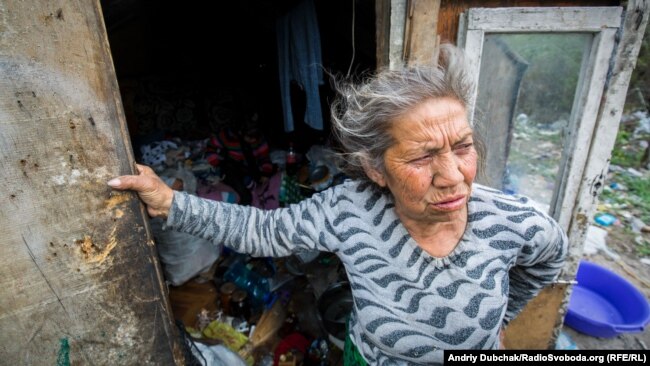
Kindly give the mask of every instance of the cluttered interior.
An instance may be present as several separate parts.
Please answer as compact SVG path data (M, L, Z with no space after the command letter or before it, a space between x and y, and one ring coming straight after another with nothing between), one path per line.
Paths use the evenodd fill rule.
M331 137L329 104L336 94L336 82L349 78L358 78L376 68L374 2L369 0L335 1L301 0L174 3L133 0L123 1L101 1L106 28L136 162L149 166L171 187L207 199L241 204L268 210L284 207L345 181L346 176L337 169L335 154L337 148ZM278 258L253 257L233 251L219 243L164 229L162 219L150 220L169 293L171 306L181 334L193 341L198 357L216 357L226 364L287 365L342 365L346 320L353 302L345 272L334 254L314 251Z

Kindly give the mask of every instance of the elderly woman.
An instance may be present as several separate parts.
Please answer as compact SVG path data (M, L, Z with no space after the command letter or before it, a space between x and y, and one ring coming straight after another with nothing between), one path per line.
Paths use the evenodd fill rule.
M335 252L346 268L355 301L349 324L349 345L354 353L370 364L421 364L442 363L444 349L499 349L501 330L542 287L552 282L562 266L566 251L566 236L555 221L535 208L526 197L508 195L474 183L478 158L468 111L471 86L468 82L468 70L461 51L449 45L441 47L441 63L437 68L385 71L359 85L340 88L341 99L332 106L334 130L342 145L346 171L352 179L292 206L270 211L205 200L169 189L149 168L139 167L141 175L119 177L107 183L113 188L137 190L152 216L166 216L168 227L205 238L255 256L286 256L303 249Z

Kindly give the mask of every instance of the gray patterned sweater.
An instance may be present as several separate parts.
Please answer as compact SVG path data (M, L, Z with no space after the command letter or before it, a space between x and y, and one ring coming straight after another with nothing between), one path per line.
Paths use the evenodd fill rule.
M396 215L391 194L382 193L369 183L349 181L289 207L270 211L200 199L181 192L175 193L167 224L174 229L199 236L255 256L286 256L297 250L314 249L336 253L345 266L353 293L354 305L350 323L351 338L370 365L397 365L442 363L443 349L499 348L499 330L545 285L553 281L561 268L566 252L567 238L557 224L547 215L533 208L526 197L512 196L475 184L468 205L468 223L464 234L454 251L444 258L432 257L422 250L411 237Z

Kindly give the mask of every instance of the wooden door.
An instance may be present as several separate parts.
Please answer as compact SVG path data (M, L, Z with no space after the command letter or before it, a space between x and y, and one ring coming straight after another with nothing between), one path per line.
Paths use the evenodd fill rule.
M10 365L26 364L67 365L177 364L182 362L165 288L144 211L133 193L117 194L109 189L105 182L114 176L133 172L133 158L99 2L78 0L32 1L4 0L0 2L0 155L1 176L0 217L0 363Z

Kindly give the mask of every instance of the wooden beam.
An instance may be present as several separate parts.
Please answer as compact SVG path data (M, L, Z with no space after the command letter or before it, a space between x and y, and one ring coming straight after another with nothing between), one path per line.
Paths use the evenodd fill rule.
M572 23L580 25L574 28L576 32L597 32L604 28L616 28L620 25L619 20L612 16L612 7L591 7L588 15L580 7L540 7L536 8L524 9L527 11L518 11L516 19L510 15L507 9L500 8L496 9L485 8L471 13L467 20L468 29L485 30L495 33L517 33L533 29L537 32L551 32L557 30L557 24L566 19L571 19Z
M378 71L389 66L390 24L391 0L376 0L375 4L376 22L376 67Z
M407 12L404 49L404 60L409 65L434 65L437 61L439 38L437 34L438 22L438 16L440 8L440 0L409 0L407 6Z
M459 26L459 15L471 8L492 8L515 7L531 7L554 6L616 6L620 5L621 1L615 0L573 0L569 1L565 0L442 0L439 15L438 35L441 37L442 42L456 43Z
M177 343L167 296L145 212L134 193L114 193L105 184L109 178L134 171L132 153L99 1L55 0L37 3L7 0L0 3L0 155L2 194L0 198L0 281L0 363L9 365L28 364L110 364L182 364L183 358Z
M390 11L390 25L389 48L389 69L396 69L404 65L403 55L404 51L405 25L407 10L407 0L391 0Z

